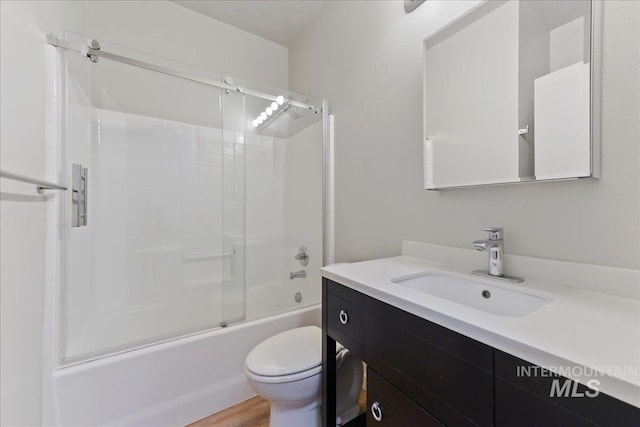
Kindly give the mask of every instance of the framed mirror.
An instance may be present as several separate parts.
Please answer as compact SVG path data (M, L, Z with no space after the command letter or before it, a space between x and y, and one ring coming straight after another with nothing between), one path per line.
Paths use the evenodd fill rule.
M424 187L429 190L462 187L599 177L599 140L600 104L598 83L600 79L600 3L587 0L559 1L508 0L484 2L424 40Z

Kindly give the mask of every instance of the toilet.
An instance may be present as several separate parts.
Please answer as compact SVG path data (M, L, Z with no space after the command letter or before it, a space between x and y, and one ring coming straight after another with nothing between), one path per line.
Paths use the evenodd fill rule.
M271 403L270 427L289 427L294 426L321 427L321 408L322 330L316 326L307 326L286 331L273 336L258 344L248 355L245 361L245 371L251 386L256 393ZM347 349L338 344L336 353L337 373L336 389L337 397L337 425L343 424L356 417L359 412L358 401L362 386L363 376L362 363L353 357Z

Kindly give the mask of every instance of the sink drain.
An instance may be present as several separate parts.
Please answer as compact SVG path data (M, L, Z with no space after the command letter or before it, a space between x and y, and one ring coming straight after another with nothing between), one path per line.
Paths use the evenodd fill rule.
M491 297L491 293L487 290L483 290L482 292L482 296L486 299L490 298Z

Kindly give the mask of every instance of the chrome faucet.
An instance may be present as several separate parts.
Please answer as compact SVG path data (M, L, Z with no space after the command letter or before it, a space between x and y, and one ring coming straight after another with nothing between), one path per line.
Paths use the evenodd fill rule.
M291 280L292 280L296 278L305 278L306 276L306 271L304 270L299 270L301 271L291 272L290 271L289 278Z
M489 240L478 240L473 242L474 248L479 251L488 251L489 253L488 275L500 277L504 276L504 264L503 259L504 251L503 228L492 227L483 229L483 231L489 232Z
M524 279L518 277L508 276L504 275L504 233L502 228L496 227L489 227L482 230L489 232L489 238L485 240L478 240L473 242L473 247L479 251L489 251L488 271L478 270L473 270L473 274L488 276L517 283L524 281Z

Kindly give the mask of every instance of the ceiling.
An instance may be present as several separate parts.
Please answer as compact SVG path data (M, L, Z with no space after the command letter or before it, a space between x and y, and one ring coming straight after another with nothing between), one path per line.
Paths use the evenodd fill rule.
M298 37L313 18L325 1L321 0L280 0L276 1L260 0L173 0L173 2L180 5L277 43L289 47L294 40Z

